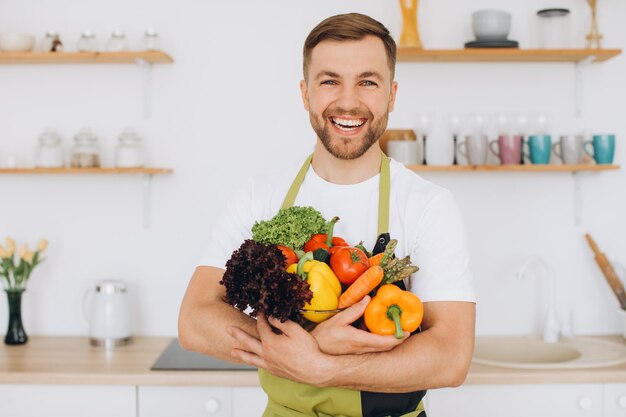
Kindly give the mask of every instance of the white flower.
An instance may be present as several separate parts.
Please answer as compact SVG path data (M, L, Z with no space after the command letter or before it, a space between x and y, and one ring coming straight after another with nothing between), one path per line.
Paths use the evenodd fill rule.
M28 249L26 245L21 245L19 249L18 255L19 253L20 258L24 259L25 255L28 253Z
M38 245L38 251L41 252L45 251L48 246L48 241L45 239L41 239Z
M25 255L23 257L24 261L31 263L33 259L34 253L31 251L27 251Z
M8 257L10 257L14 254L16 246L15 241L9 237L7 237L6 240L7 247Z

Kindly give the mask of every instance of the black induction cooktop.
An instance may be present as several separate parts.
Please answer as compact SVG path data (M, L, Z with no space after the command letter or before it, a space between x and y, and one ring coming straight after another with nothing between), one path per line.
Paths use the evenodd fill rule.
M212 357L195 352L184 350L179 344L178 339L173 339L150 369L158 371L165 370L220 370L244 370L242 371L256 370L257 368L247 365L237 364L219 360Z

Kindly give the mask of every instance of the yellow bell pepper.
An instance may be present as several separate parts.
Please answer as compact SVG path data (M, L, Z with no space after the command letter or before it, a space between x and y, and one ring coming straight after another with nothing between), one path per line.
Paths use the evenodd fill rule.
M308 320L315 323L321 322L331 317L336 312L321 312L319 311L336 310L338 305L338 299L341 293L341 285L338 279L330 267L324 262L313 260L313 252L308 252L299 260L298 264L291 265L287 268L287 272L297 274L306 279L313 294L311 301L305 304L303 311L303 316Z
M404 331L413 332L417 330L423 319L423 305L418 296L408 291L401 290L400 288L392 284L386 284L381 286L366 308L364 315L365 324L372 333L383 335L393 335L399 339L403 338Z

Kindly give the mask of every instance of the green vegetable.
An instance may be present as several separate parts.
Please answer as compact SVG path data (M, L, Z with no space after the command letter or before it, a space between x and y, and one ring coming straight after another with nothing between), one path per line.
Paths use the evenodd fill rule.
M266 244L283 245L295 250L301 250L306 242L315 234L322 233L326 230L328 223L318 211L311 207L305 207L294 206L284 209L282 209L271 219L267 221L256 222L252 228L252 237L255 242Z

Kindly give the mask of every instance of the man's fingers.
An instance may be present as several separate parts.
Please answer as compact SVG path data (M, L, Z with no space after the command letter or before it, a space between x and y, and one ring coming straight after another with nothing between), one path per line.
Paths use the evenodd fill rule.
M370 299L369 295L366 295L362 300L355 304L349 307L345 310L337 314L329 320L335 319L339 324L350 324L354 322L360 318L364 313L365 309L369 303Z
M228 333L232 336L236 343L236 347L242 350L254 353L258 356L262 351L262 347L261 342L257 339L251 336L247 333L241 329L233 326L228 328Z
M386 336L374 334L362 331L355 332L355 343L361 345L364 350L363 353L367 351L371 352L384 351L390 350L404 342L409 335L409 333L405 331L403 339L398 339L393 336L389 335Z
M231 352L232 357L241 361L247 364L260 368L267 369L267 363L261 358L257 355L241 349L234 348Z
M298 324L290 320L283 322L276 318L270 316L268 319L270 324L274 327L281 331L284 335L288 336L293 333L298 331L302 328Z

